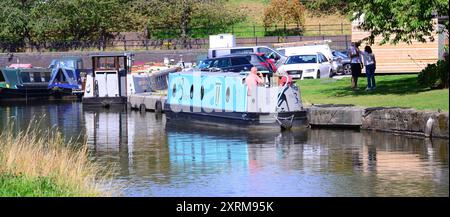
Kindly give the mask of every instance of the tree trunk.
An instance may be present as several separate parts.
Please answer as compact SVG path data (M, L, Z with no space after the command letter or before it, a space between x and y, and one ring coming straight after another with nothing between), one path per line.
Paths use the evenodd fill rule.
M190 11L190 7L188 3L188 0L183 0L182 12L181 21L181 34L182 44L183 48L187 48L188 30L188 22Z

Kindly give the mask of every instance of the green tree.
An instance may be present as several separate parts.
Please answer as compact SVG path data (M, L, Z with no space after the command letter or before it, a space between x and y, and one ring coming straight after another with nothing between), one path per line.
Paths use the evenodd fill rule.
M33 29L36 34L35 40L43 42L48 41L80 41L85 40L105 42L115 37L117 33L127 29L127 21L124 16L126 10L123 9L122 4L119 0L47 0L45 4L40 4L30 15L33 19ZM105 46L103 43L101 46Z
M295 24L298 29L302 29L304 27L305 19L305 8L299 0L271 0L269 4L265 9L264 14L264 18L263 22L265 28L269 28L276 24L280 24L286 26L291 24Z
M31 43L36 44L44 44L48 42L53 43L65 41L80 41L85 40L106 42L120 32L126 30L132 29L134 20L128 19L129 13L126 0L20 0L2 0L0 3L0 41L10 44L16 44L23 47ZM14 48L7 48L10 50L18 50ZM101 46L105 46L104 42Z
M149 38L181 38L185 47L188 38L195 37L204 37L210 34L214 34L223 31L230 26L245 19L240 12L225 6L226 0L169 0L165 1L157 0L135 0L132 4L135 12L145 17L145 20L141 20L143 26L147 27Z
M448 11L449 5L447 0L398 0L394 1L390 0L374 0L370 1L364 0L316 0L308 3L307 7L311 10L319 12L314 14L340 12L338 13L347 14L352 21L362 18L362 21L359 26L363 30L371 32L371 35L367 38L372 44L375 36L382 36L383 40L381 43L389 42L394 44L401 41L409 43L415 40L423 42L427 40L434 40L433 36L433 32L437 31L436 26L432 20L438 15L448 15ZM448 19L444 25L448 35Z
M30 17L29 15L34 8L38 5L44 2L41 0L2 0L0 3L0 41L6 43L16 45L20 45L24 46L29 45L31 36ZM17 48L12 48L10 49L14 50Z

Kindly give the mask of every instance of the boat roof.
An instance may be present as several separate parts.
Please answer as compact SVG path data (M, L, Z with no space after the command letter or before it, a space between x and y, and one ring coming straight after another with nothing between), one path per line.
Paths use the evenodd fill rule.
M237 77L242 77L247 75L251 72L249 71L245 71L237 73L238 72L223 72L219 71L215 72L207 71L203 71L196 69L192 69L194 68L190 69L189 69L178 72L170 73L173 74L185 74L200 73L201 75L208 76L218 76ZM261 72L267 73L270 71L258 71Z
M125 53L119 54L111 53L107 53L105 54L94 54L89 56L92 57L127 57L132 54L130 53Z

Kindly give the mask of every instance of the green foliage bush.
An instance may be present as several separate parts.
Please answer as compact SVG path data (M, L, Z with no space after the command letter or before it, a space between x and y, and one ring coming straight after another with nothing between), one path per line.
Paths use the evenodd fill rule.
M420 72L418 76L418 80L419 84L432 88L448 88L449 86L449 59L448 57L444 60L440 60L435 64L428 64L428 66Z

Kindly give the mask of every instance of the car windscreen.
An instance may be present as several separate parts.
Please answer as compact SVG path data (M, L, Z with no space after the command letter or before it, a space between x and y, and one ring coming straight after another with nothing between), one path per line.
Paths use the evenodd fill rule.
M202 69L209 68L213 60L209 59L202 61L201 62L198 66L199 69Z
M296 55L288 58L285 64L296 64L313 63L317 63L317 59L316 55Z
M261 62L265 62L265 60L261 57L257 55L250 55L248 56L247 57L247 58L251 64L255 65L259 65Z

